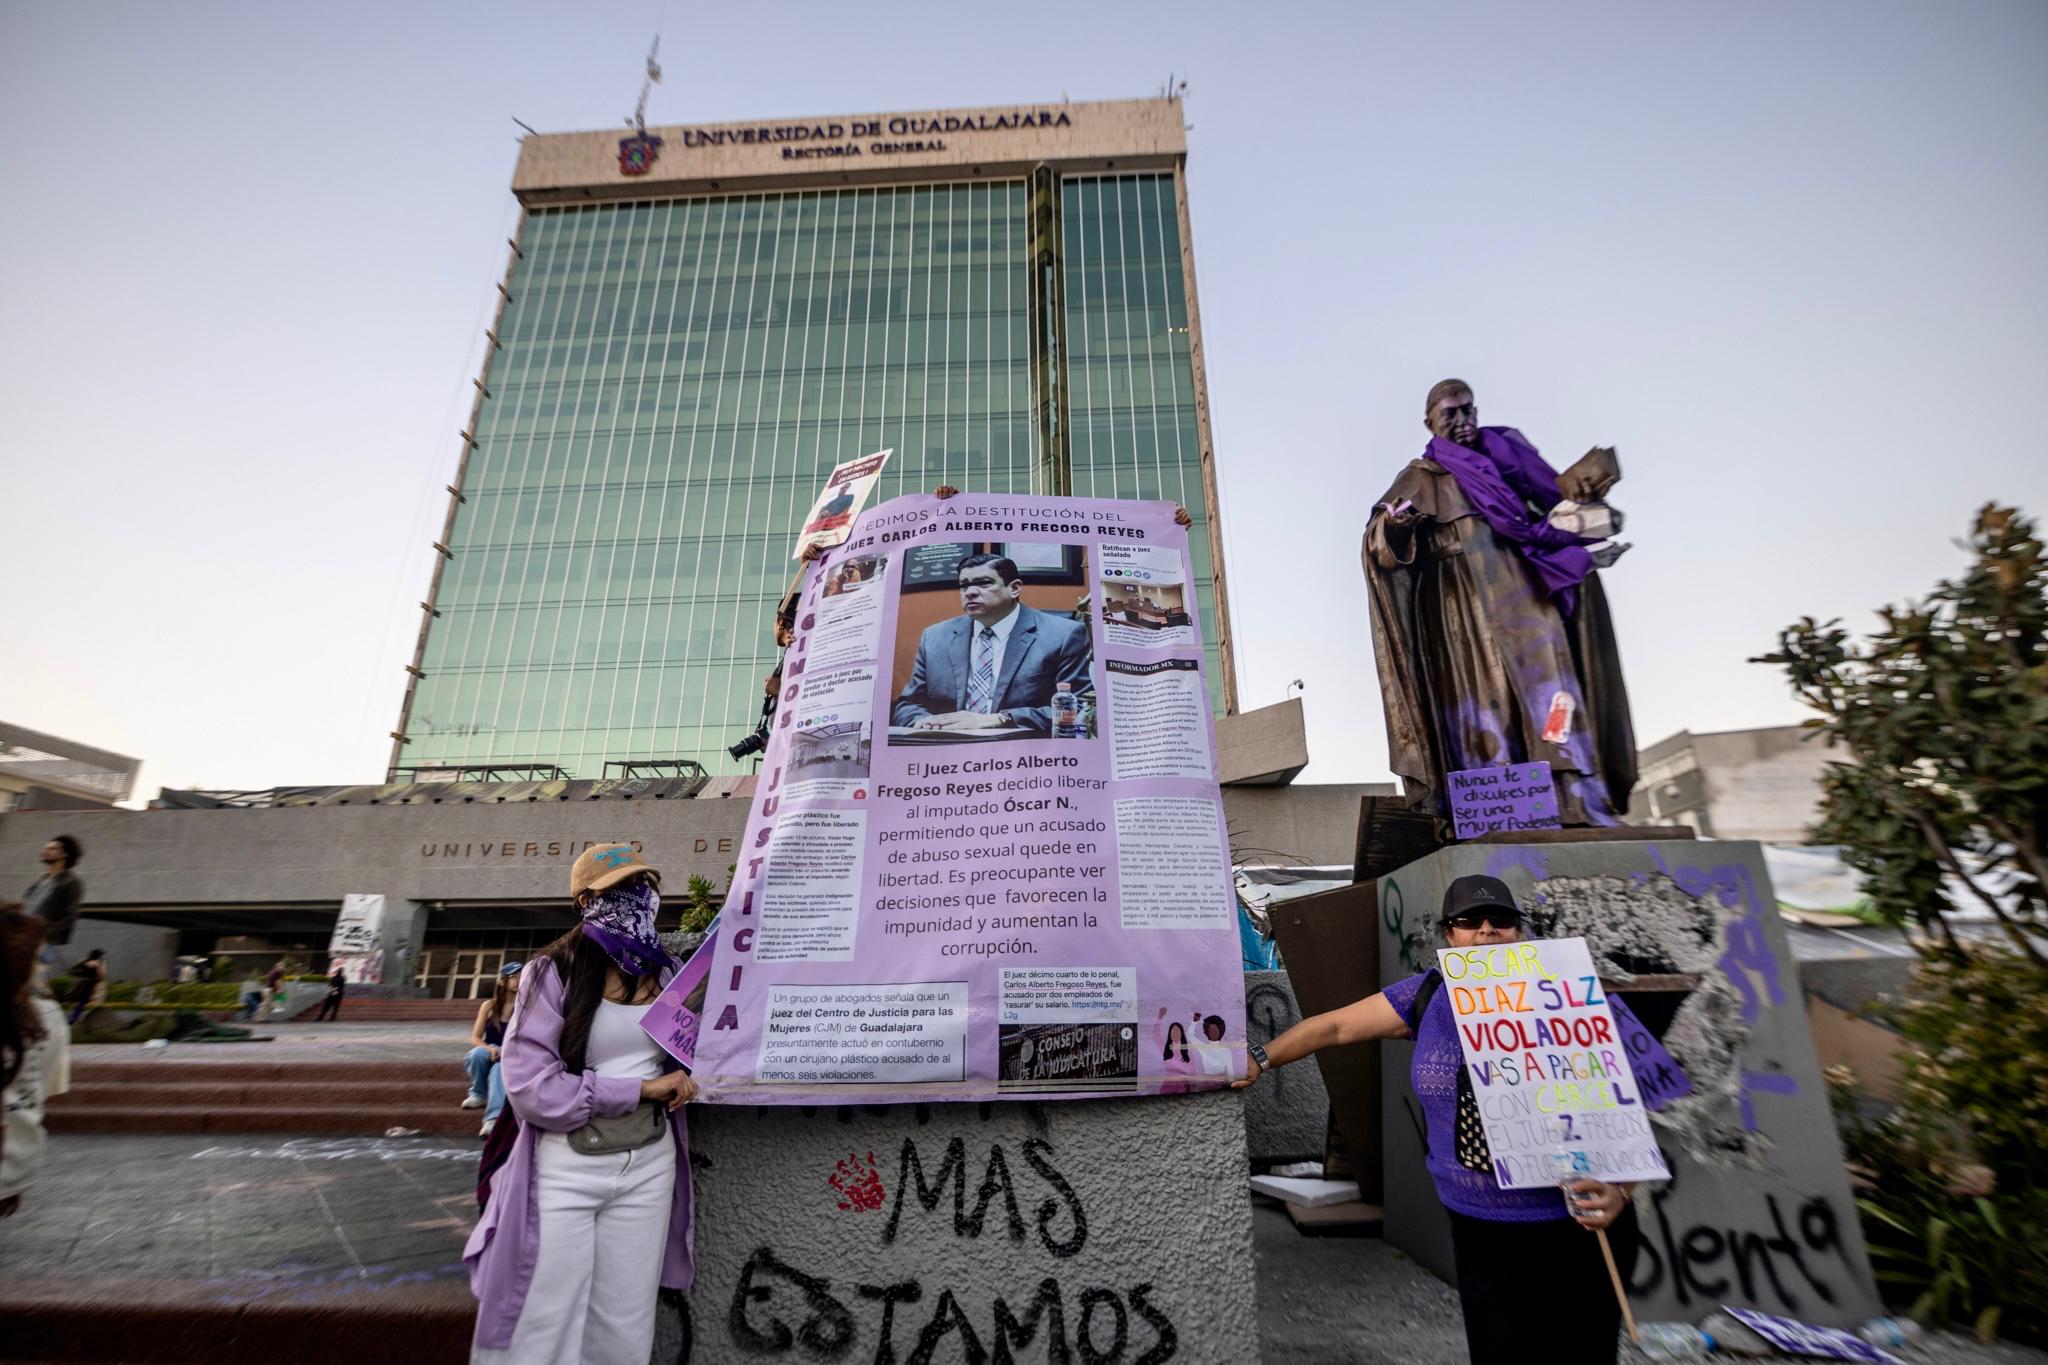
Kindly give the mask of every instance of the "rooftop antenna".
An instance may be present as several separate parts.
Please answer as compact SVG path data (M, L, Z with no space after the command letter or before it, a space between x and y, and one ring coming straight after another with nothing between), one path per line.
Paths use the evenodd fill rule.
M648 98L652 85L661 81L661 70L657 58L660 35L658 31L650 47L645 66L645 78L634 113L625 121L643 138L646 132L645 113Z

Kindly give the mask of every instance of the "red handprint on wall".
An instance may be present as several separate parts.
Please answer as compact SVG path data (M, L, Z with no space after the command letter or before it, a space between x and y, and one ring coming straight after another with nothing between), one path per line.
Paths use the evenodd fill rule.
M855 1153L836 1163L834 1173L828 1177L828 1182L839 1194L838 1208L843 1211L875 1211L881 1208L885 1200L885 1191L873 1153L869 1152L864 1159Z

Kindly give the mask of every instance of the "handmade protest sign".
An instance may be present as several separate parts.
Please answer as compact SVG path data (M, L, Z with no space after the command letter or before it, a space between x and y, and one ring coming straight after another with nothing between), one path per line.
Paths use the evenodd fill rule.
M1453 817L1455 837L1463 840L1498 831L1558 828L1560 824L1558 804L1549 762L1540 761L1496 767L1450 771L1446 775L1446 792Z
M682 965L668 987L642 1017L642 1027L688 1070L692 1067L701 1018L702 1001L716 946L715 921L706 940Z
M804 521L791 558L800 560L809 547L829 548L843 543L848 537L851 524L869 495L893 451L886 449L875 454L840 463L832 471Z
M1693 1085L1690 1078L1652 1032L1635 1015L1625 1002L1617 996L1609 998L1617 1033L1623 1044L1633 1073L1641 1088L1646 1106L1653 1112L1660 1111L1676 1100L1692 1093Z
M1583 938L1521 941L1438 950L1439 965L1499 1183L1504 1188L1534 1188L1558 1184L1561 1154L1575 1176L1610 1181L1669 1180L1628 1056Z
M1145 1094L1222 1084L1243 1070L1244 1012L1235 902L1202 663L1203 626L1185 536L1169 504L1039 497L900 497L859 515L845 544L807 569L777 713L720 925L691 1062L704 1097L722 1102L850 1103ZM663 998L656 1038L669 1046L678 981Z

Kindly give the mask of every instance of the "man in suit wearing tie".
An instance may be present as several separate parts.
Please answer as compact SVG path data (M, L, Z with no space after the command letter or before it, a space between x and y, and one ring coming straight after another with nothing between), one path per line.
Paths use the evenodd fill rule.
M893 705L892 724L927 730L972 730L1019 726L1041 735L1052 732L1052 699L1059 683L1069 683L1078 701L1092 694L1092 641L1087 624L1021 604L1022 576L1008 557L984 553L967 557L957 569L962 615L928 627L920 636L911 678Z

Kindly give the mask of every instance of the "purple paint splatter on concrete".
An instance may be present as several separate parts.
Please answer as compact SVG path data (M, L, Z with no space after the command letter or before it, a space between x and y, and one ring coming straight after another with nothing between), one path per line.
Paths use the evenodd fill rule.
M1755 1132L1758 1128L1750 1093L1759 1091L1783 1095L1798 1095L1799 1085L1794 1077L1780 1073L1745 1071L1743 1075L1744 1092L1739 1100L1743 1124L1746 1131Z
M1486 874L1498 878L1508 870L1519 869L1527 872L1534 882L1540 883L1549 877L1548 857L1530 846L1500 846L1488 860Z

